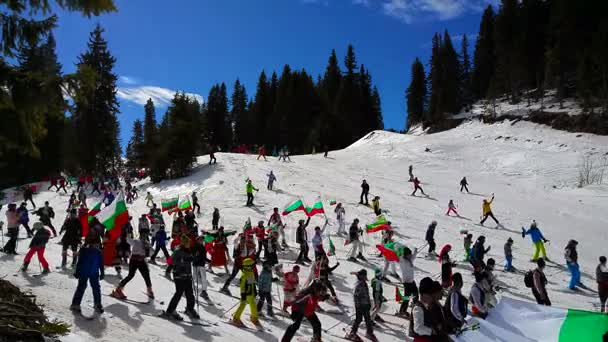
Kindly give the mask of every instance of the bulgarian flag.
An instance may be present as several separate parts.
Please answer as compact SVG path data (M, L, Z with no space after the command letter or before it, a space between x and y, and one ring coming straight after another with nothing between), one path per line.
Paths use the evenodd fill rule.
M299 199L297 200L285 208L282 214L284 216L288 215L296 211L304 211L306 210L303 203L301 199Z
M184 197L179 199L179 203L177 207L169 212L171 214L179 211L183 211L192 210L192 206L190 200L188 196L186 196Z
M88 211L87 215L82 216L81 218L82 232L82 236L85 237L88 235L89 225L95 215L101 211L101 208L102 202L98 202L97 204Z
M401 303L406 300L408 300L408 298L403 295L402 294L399 289L398 286L395 286L395 298L396 302Z
M121 192L115 200L108 206L104 208L98 213L94 216L99 220L99 222L105 226L105 230L110 232L110 239L114 241L119 237L121 232L121 228L124 224L128 222L129 216L123 194Z
M464 331L460 336L451 336L452 340L459 342L496 341L499 335L501 341L529 342L533 341L552 342L568 342L601 341L608 330L608 315L602 313L560 308L551 306L544 306L503 296L486 320L473 318L469 321L470 325L476 324L480 327L474 331Z
M175 198L163 199L161 201L162 212L173 210L178 208L179 197L173 197Z
M384 245L379 244L375 246L388 261L395 261L393 262L399 261L399 257L395 249L394 243L388 243Z
M243 230L245 232L252 229L252 226L250 218L248 218L244 225Z
M323 206L322 201L317 201L319 202L315 202L312 207L306 207L305 211L306 211L308 217L311 217L318 214L325 214Z
M330 200L329 202L330 206L333 206L337 204L337 202L334 198L334 200Z
M389 229L390 229L390 226L383 215L379 216L378 216L377 220L374 223L366 225L366 230L367 234Z
M327 256L332 256L336 254L335 245L334 246L333 242L329 236L329 251L327 252Z

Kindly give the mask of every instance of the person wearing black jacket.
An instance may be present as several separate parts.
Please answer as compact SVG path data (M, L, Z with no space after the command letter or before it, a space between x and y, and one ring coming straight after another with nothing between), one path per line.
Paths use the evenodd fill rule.
M462 192L464 188L468 194L469 193L468 184L466 177L462 177L464 178L460 181L461 189L460 187L460 192Z
M334 303L337 303L338 301L336 293L330 280L329 279L329 275L341 264L338 262L332 267L329 266L329 259L324 253L323 255L319 255L320 263L319 280L330 292Z
M485 268L484 258L486 253L490 251L491 245L487 249L484 247L485 239L484 235L478 237L478 238L472 249L470 257L470 262L475 270L481 270Z
M193 292L192 279L192 267L193 257L190 248L191 241L186 235L182 235L180 240L181 242L180 246L175 251L172 256L173 276L176 291L171 300L165 312L163 312L163 316L178 320L184 319L175 311L183 294L186 296L187 304L185 314L192 318L199 319L200 317L194 309L195 299Z
M220 214L219 209L215 207L212 216L212 228L213 230L217 230L219 226Z
M197 210L197 214L200 215L200 205L198 202L198 198L195 191L193 191L192 196L192 208Z
M368 200L369 189L369 185L364 178L361 185L362 191L359 204L362 204L369 205ZM365 196L365 202L364 204L363 199Z
M309 249L307 233L306 229L310 221L310 216L306 221L302 220L299 220L299 224L296 230L296 241L300 246L300 252L297 258L295 263L298 264L304 265L304 262L313 262L308 256Z
M353 262L357 262L357 258L364 261L366 260L362 253L363 248L362 243L359 239L360 235L362 234L362 230L358 227L359 219L355 218L349 229L349 242L352 246L351 254L348 260Z
M429 246L428 250L428 254L430 255L432 254L436 254L435 250L436 246L435 239L434 241L434 236L435 230L437 226L437 222L436 221L432 221L430 225L428 227L426 232L425 239Z
M44 207L38 209L35 213L35 214L39 216L40 220L44 225L49 227L52 230L54 237L57 237L57 233L54 226L52 224L51 219L54 218L55 214L53 208L49 206L49 202L47 200L44 205Z
M78 257L78 248L81 243L82 231L82 225L80 220L77 215L77 209L71 209L69 216L65 221L60 231L60 234L65 232L61 240L62 246L62 259L61 268L64 269L66 268L67 260L67 252L69 248L72 252L72 266L76 265Z
M205 245L204 238L201 234L197 239L192 248L192 257L193 259L192 264L194 269L196 282L197 286L200 286L200 296L206 300L210 300L206 290L207 290L207 284L206 271L205 264L212 262L207 257L207 251Z
M42 274L43 273L45 274L50 272L49 265L44 256L45 247L50 237L50 233L39 221L34 224L35 233L30 243L29 248L30 248L25 257L21 270L25 272L27 269L32 257L36 253L39 261L43 268Z
M450 333L455 333L466 323L465 319L468 312L468 299L462 295L461 290L463 286L463 281L461 273L455 273L452 277L453 285L449 291L443 308L446 325L446 330Z

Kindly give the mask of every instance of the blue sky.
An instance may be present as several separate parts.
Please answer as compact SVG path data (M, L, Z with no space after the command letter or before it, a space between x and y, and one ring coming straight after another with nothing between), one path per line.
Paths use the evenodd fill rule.
M55 31L58 53L65 72L73 72L78 55L85 50L89 33L98 22L102 25L112 53L117 59L115 71L119 76L121 142L124 147L129 140L133 120L143 117L143 103L152 96L157 106L157 116L162 115L173 93L177 90L199 95L204 98L213 84L224 81L230 90L237 77L246 85L249 97L253 97L257 79L261 71L280 73L283 65L288 64L294 69L304 68L315 76L323 73L331 50L335 48L341 62L349 42L354 45L358 61L366 65L380 91L386 128L402 129L405 124L405 103L404 92L409 83L411 62L418 56L427 65L430 51L430 43L433 33L447 28L459 47L462 34L473 35L477 32L482 9L494 0L210 0L172 1L116 0L119 12L89 19L76 14L59 12L59 25ZM474 37L470 41L474 47Z

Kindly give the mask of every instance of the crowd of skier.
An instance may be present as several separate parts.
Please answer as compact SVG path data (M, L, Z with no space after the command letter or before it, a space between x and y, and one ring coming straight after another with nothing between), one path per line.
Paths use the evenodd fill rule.
M103 313L100 283L108 269L113 267L119 276L123 267L128 267L128 275L119 282L110 295L120 300L127 300L127 286L138 272L144 280L148 298L155 299L149 264L157 265L158 254L162 252L167 264L165 275L175 283L175 293L161 316L171 319L183 320L176 309L183 295L186 299L185 314L192 319L200 319L196 306L199 297L212 305L208 292L207 272L224 271L227 278L218 292L232 297L230 286L240 273L237 309L232 314L230 323L243 328L242 313L249 307L251 323L261 328L260 318L265 305L267 318L276 316L272 290L274 285L282 283L283 300L278 310L293 320L280 341L291 341L305 318L313 328L312 341L322 341L322 324L316 313L322 311L319 302L327 301L343 310L343 305L332 284L332 273L340 264L338 260L330 266L330 257L336 253L330 239L330 250L325 250L324 243L329 235L327 217L324 225L314 227L311 240L308 235L310 218L299 220L295 234L299 252L290 270L284 270L279 258L287 263L285 251L290 248L285 237L285 226L278 208L274 208L267 220L259 220L256 226L249 224L239 231L225 229L220 223L221 217L218 207L213 209L211 229L203 230L196 222L201 209L196 192L190 194L192 206L186 210L175 210L167 223L149 191L144 199L150 211L141 214L134 229L132 216L120 229L119 237L114 239L103 224L92 215L87 203L87 193L102 196L101 202L108 207L116 199L115 191L123 191L129 203L138 199L137 190L128 179L113 177L104 179L81 177L72 185L63 177L50 179L49 190L68 192L66 187L76 187L69 199L65 210L67 214L58 233L53 224L55 210L47 203L36 209L33 188L27 187L23 194L24 201L18 206L14 203L9 204L6 212L8 241L3 246L3 253L17 255L17 239L21 225L31 239L20 270L28 272L34 254L40 262L42 275L51 272L44 254L48 240L61 235L62 255L60 269L68 269L68 258L71 254L71 268L78 281L70 309L78 313L86 286L92 288L95 312ZM394 258L380 250L380 254L364 256L363 228L356 217L347 229L345 206L337 202L334 211L337 224L336 235L344 237L349 248L347 262L359 263L373 256L383 258L383 265L374 267L372 277L364 267L352 274L356 283L353 291L354 315L345 339L359 341L358 328L364 320L366 327L365 337L373 341L377 340L373 330L386 321L380 316L387 304L383 291L384 285L390 284L399 289L399 306L395 315L410 321L408 333L416 342L447 341L449 336L467 329L467 315L485 319L497 303L497 293L501 290L495 273L497 264L494 259L484 257L490 250L483 235L475 237L467 231L463 231L464 262L470 263L474 282L468 294L463 293L463 278L467 273L452 272L457 263L450 255L454 247L445 243L437 254L436 234L437 222L431 221L424 236L425 245L415 248L396 241L390 221L381 230L383 250L394 251ZM513 266L512 237L504 243L504 272L521 272L523 284L530 289L538 304L550 305L545 268L549 262L544 244L549 242L540 231L537 221L533 221L528 229L522 228L522 239L529 235L534 246L532 260L537 267L524 273ZM565 264L571 275L569 289L584 288L578 263L577 241L571 239L564 250ZM439 261L438 277L417 278L415 264L424 246L428 246L425 257ZM608 296L608 266L603 255L595 271L602 313ZM480 226L490 217L499 225L491 207L494 200L493 194L490 199L483 199ZM248 178L245 187L247 206L254 206L254 194L258 190ZM370 184L363 179L359 204L369 205ZM419 191L424 195L422 183L409 167L409 173L413 188L412 197ZM379 196L373 196L371 208L377 217L384 215ZM446 215L459 215L456 204L450 199ZM34 209L33 213L39 218L30 228L28 201ZM267 187L271 192L277 177L270 171ZM467 178L460 180L460 191L469 191ZM299 278L304 267L308 267L309 275L304 279ZM228 239L234 235L232 252ZM265 157L265 151L260 151L260 157Z

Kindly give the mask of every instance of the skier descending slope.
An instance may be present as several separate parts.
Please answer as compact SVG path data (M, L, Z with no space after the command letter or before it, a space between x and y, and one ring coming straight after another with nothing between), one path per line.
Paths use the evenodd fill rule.
M95 312L100 313L104 312L101 302L100 280L103 280L104 274L102 255L99 243L99 239L96 234L89 234L85 240L85 244L81 250L74 275L78 280L78 285L74 294L70 310L77 312L81 311L80 305L88 283L90 283L93 294Z
M312 285L305 289L298 294L294 301L290 303L292 308L291 317L293 322L286 330L280 342L290 342L295 334L299 329L302 321L305 318L309 321L313 329L313 336L310 342L321 342L321 336L322 328L321 323L315 312L317 310L319 302L328 299L325 287L320 282L314 281Z
M267 174L268 179L267 188L267 189L272 191L273 189L273 185L276 180L277 180L275 174L274 176L272 169L269 174Z
M457 216L459 217L460 216L457 211L456 209L456 205L454 204L453 200L450 199L449 203L448 204L448 209L445 215L449 216L450 212L452 212Z
M533 221L529 229L527 231L522 226L522 238L529 234L535 247L535 251L532 260L533 262L537 260L540 254L542 253L542 257L546 260L548 260L545 249L544 243L550 242L543 235L537 225L536 221Z
M147 294L149 298L154 298L154 295L150 278L150 274L148 265L145 260L146 255L150 248L148 241L145 238L145 236L141 236L137 239L127 238L128 243L132 248L129 263L129 272L126 278L122 279L117 288L112 291L111 296L120 299L125 299L127 298L123 291L124 287L132 280L138 270L143 278L147 288L146 294Z
M433 220L431 223L428 227L426 232L425 239L429 246L428 249L428 256L431 256L436 255L435 248L436 248L436 244L434 238L435 228L436 230L437 225L437 221Z
M576 290L576 287L581 285L580 279L581 275L578 262L578 256L577 249L578 242L575 240L570 240L565 248L565 256L567 267L571 275L571 279L569 285L569 289Z
M368 200L369 189L369 185L366 181L365 178L362 182L361 186L362 190L359 204L362 204L369 205ZM364 204L363 199L365 196L365 202Z
M33 255L37 254L38 259L43 268L42 273L45 274L50 272L49 265L44 256L46 245L50 237L50 233L39 221L34 224L35 234L31 241L29 247L30 248L25 257L21 270L25 272L27 269Z
M420 181L416 176L413 181L414 189L414 190L411 195L411 196L415 196L416 192L419 190L420 190L422 194L426 196L426 195L423 190L421 186L420 187L421 182Z
M349 243L352 244L352 249L351 254L348 260L352 262L357 262L357 258L366 261L366 260L362 253L363 248L362 243L359 239L363 231L358 227L359 220L355 218L349 229Z
M370 315L371 305L371 301L369 293L369 288L367 284L367 270L362 269L356 273L357 281L354 291L354 302L356 313L355 320L350 331L345 338L352 341L358 341L362 340L358 337L357 333L359 326L363 319L365 319L366 329L366 337L372 341L378 341L373 330L373 323Z
M483 200L482 207L482 213L483 217L481 221L480 222L481 225L483 225L487 218L490 217L495 221L497 225L500 225L499 221L495 218L491 209L491 205L494 199L494 194L492 194L492 196L490 200L489 201L485 199Z
M193 292L192 279L192 262L193 258L190 249L190 239L185 235L181 236L180 246L175 251L172 256L173 275L176 291L171 300L167 308L167 310L162 313L162 316L178 320L184 319L175 311L183 294L186 296L187 304L185 313L190 317L196 319L200 318L197 312L194 310L195 300Z
M81 242L82 230L82 226L81 221L77 218L77 209L72 209L69 214L69 216L64 223L60 231L60 234L66 231L61 240L62 246L62 259L61 268L65 270L67 263L67 252L69 248L72 252L72 266L76 265L78 257L78 248Z
M462 192L464 188L468 194L469 192L468 185L469 185L467 181L466 177L463 177L461 181L460 180L461 189L460 187L460 192Z
M247 201L246 206L254 206L253 199L254 201L253 191L255 190L256 192L259 191L258 189L254 187L251 180L249 178L247 181L246 187Z
M279 235L281 236L281 247L284 249L289 247L286 242L285 237L285 232L284 230L285 226L282 222L278 207L274 207L276 208L273 208L273 213L270 217L268 221L267 226L271 227L273 226L277 226L278 228Z

